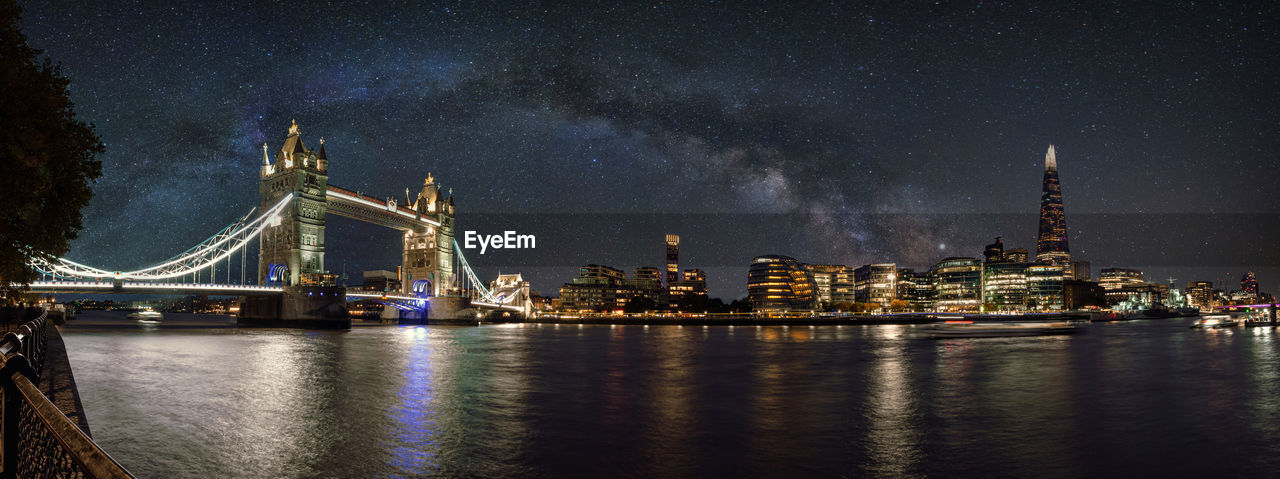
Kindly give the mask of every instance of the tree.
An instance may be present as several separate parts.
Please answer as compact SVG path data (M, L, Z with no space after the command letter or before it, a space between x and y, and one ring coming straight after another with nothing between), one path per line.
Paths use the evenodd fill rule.
M90 125L76 120L68 92L69 81L61 74L60 67L29 46L19 28L21 10L13 0L0 0L0 303L16 302L38 273L28 265L29 258L53 259L64 254L82 226L81 210L93 196L90 183L101 175L101 163L94 157L105 149Z
M679 311L684 312L696 313L697 312L704 312L708 310L708 298L706 295L686 294L679 299L678 304Z
M867 313L877 311L881 308L881 305L877 303L863 302L855 302L853 309L856 312L863 313Z
M891 312L905 312L909 310L911 306L909 302L899 299L895 299L890 302L889 308Z
M635 296L628 300L624 307L624 313L634 314L649 313L656 309L656 304L654 300L646 296Z
M718 298L711 298L707 304L707 311L711 313L725 313L729 312L729 307L724 303L722 299Z

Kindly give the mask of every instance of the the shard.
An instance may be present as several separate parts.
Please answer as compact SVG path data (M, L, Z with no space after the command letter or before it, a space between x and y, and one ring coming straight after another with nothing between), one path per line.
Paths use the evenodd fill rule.
M1045 159L1045 170L1043 180L1039 230L1036 258L1038 262L1070 267L1070 257L1062 194L1059 181L1057 164L1054 146L1050 144Z

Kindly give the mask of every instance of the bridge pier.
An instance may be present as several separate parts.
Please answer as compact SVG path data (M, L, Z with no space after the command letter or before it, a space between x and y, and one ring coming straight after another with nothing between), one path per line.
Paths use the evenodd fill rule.
M395 320L400 324L424 325L429 324L475 324L477 320L476 310L470 305L470 299L462 297L437 296L428 298L426 310L407 310L393 307L389 305L383 310L382 320Z
M402 310L389 304L385 304L379 318L384 322L400 321Z
M476 319L475 311L470 304L470 298L447 296L439 296L431 298L428 302L428 320L453 321L461 320L474 322Z
M348 329L351 325L345 302L345 289L339 286L285 286L282 295L246 296L242 302L241 311L237 318L237 325L244 327L289 327L315 329Z

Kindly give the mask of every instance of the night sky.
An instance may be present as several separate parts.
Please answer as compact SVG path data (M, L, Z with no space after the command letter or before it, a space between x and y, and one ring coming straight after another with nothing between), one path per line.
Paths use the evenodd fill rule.
M107 149L96 194L70 258L99 267L131 269L160 261L202 240L255 205L262 142L278 149L293 118L312 149L325 137L332 184L379 196L402 196L430 172L455 192L460 230L485 213L485 232L503 229L502 219L525 213L521 227L540 238L536 253L467 254L483 275L521 269L548 294L571 278L577 265L593 262L624 268L662 264L664 233L683 235L682 266L706 268L713 297L745 297L745 268L752 256L778 252L809 262L858 265L877 260L924 268L944 256L977 256L994 235L1033 251L1044 151L1056 144L1073 256L1103 266L1144 266L1155 278L1217 279L1255 269L1264 291L1277 291L1280 261L1274 246L1280 210L1275 194L1280 133L1280 27L1275 3L1158 2L1090 8L991 2L794 6L740 2L631 2L590 8L565 2L419 5L279 3L259 7L193 2L27 2L23 26L31 44L62 64L80 117L94 124ZM336 219L329 224L329 270L394 269L400 256L395 232ZM658 214L661 228L639 227ZM783 232L778 219L795 218Z

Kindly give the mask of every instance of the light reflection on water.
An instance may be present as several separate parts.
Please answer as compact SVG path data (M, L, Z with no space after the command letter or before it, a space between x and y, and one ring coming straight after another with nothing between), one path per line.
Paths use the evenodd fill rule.
M920 431L911 424L915 407L911 387L912 379L906 361L905 342L887 343L878 350L875 363L871 368L869 382L871 390L868 399L870 425L866 441L869 463L867 467L871 475L881 477L907 477L915 475L916 462L921 456L916 446L919 442ZM897 337L899 331L886 331L890 335Z
M911 326L581 326L531 324L477 327L368 327L340 333L275 330L88 330L77 324L63 331L95 439L134 472L144 477L594 476L599 477L970 476L1261 475L1280 467L1274 444L1280 443L1280 345L1269 328L1191 331L1184 320L1091 325L1087 334L1059 337L926 340Z
M432 366L431 347L428 328L423 327L404 328L398 338L406 345L407 353L401 368L404 372L402 385L398 394L400 404L388 411L390 419L401 426L396 430L395 441L389 445L393 459L391 465L400 474L423 474L437 467L436 454L439 444L433 436L436 431L434 401L436 392L432 379Z

